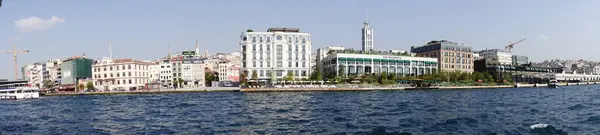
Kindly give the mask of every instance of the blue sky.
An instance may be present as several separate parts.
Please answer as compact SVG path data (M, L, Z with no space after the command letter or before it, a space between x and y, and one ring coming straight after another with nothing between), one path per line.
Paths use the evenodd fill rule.
M599 48L594 41L600 34L600 11L597 7L600 1L592 0L565 1L559 0L506 0L496 1L462 0L320 0L287 1L275 0L218 0L212 1L188 0L25 0L4 0L0 12L0 50L11 49L11 44L15 44L18 48L29 49L31 53L19 56L20 64L47 60L51 58L64 58L85 53L88 57L95 58L109 55L108 42L113 41L113 56L119 58L154 59L166 55L169 44L174 52L194 47L195 40L199 39L202 52L207 49L212 53L238 51L239 34L249 28L259 31L264 31L270 27L295 27L312 34L313 49L333 45L360 48L360 32L366 9L375 31L374 42L375 49L409 49L411 45L421 45L431 40L445 39L470 45L477 49L492 48L503 48L509 41L527 37L527 41L515 46L514 53L529 56L530 60L537 61L549 59L577 59L600 60L597 53ZM1 54L0 61L4 65L0 67L0 78L12 78L12 56L8 54ZM36 19L24 20L18 27L15 21L36 17L42 20L37 23L25 23Z

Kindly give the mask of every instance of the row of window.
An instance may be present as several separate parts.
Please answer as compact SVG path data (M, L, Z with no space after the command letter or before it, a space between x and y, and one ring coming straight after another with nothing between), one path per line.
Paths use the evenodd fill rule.
M108 73L100 74L94 74L94 78L100 79L102 78L106 78L123 77L148 77L148 73L146 72L133 72L133 75L132 72L127 72L127 75L126 72L121 72L123 73L118 73L114 74L112 73L106 74Z
M253 61L249 62L252 63L252 67L271 67L271 65L270 61L263 62L259 61ZM305 61L299 61L301 62L296 61L296 62L288 61L287 66L288 67L301 67L305 68L307 66ZM283 62L281 61L277 61L276 63L276 67L283 67ZM265 63L267 64L262 64ZM258 62L258 66L257 64Z
M410 68L404 68L400 67L396 68L392 67L376 67L374 68L373 69L374 73L378 74L383 72L390 73L396 73L400 75L414 74L416 73L420 75L429 73L434 72L438 71L437 70L436 68L414 68L416 67ZM371 73L370 69L366 69L363 67L346 66L348 67L343 67L341 68L344 72L345 73L350 75L357 74ZM412 73L411 71L412 68Z
M309 56L309 55L305 54L307 53L302 52L301 54L297 53L294 55L293 56L291 52L287 55L288 60L293 60L293 59L297 60L301 60L299 59L302 58L302 60L307 60ZM270 54L263 55L263 53L258 53L258 55L257 57L257 53L253 53L252 58L252 60L261 60L265 59L267 60L271 60ZM282 55L283 54L278 52L278 53L275 54L277 60L281 60L283 59ZM293 57L294 56L296 57Z
M472 60L470 59L454 58L443 58L444 63L450 63L465 64L471 64L472 62Z
M443 68L458 69L463 69L470 70L472 69L471 65L463 65L457 64L456 66L451 64L442 64L443 66Z
M457 51L468 52L472 52L471 48L463 47L448 46L444 46L443 49L444 50L452 50Z
M273 42L272 37L273 36L251 36L250 38L253 43L269 43ZM288 43L305 43L308 41L310 41L310 37L292 36L286 36L287 38ZM277 35L276 38L277 41L279 41L283 40L283 36L279 35ZM248 36L244 36L243 38L242 36L242 41L246 41L248 40Z
M443 52L443 55L446 56L454 57L465 58L471 58L471 54L470 53L466 53L452 52Z
M292 45L294 44L291 44L287 45L288 51L290 51L290 52L294 50L297 52L302 51L310 50L310 47L304 44L299 45L301 44ZM267 52L271 50L271 44L262 44L258 45L256 44L252 44L252 51L256 52L257 50L260 51L266 50ZM278 44L276 47L277 52L278 51L282 51L282 45Z
M274 77L282 77L286 76L290 73L292 73L294 77L307 77L308 75L308 70L287 70L287 71L285 74L284 71L275 71L274 75L276 76ZM257 76L260 77L269 77L271 73L271 70L256 70ZM252 74L252 71L249 71L250 74Z
M144 65L130 64L126 65L122 65L110 66L102 66L94 67L93 70L94 72L107 71L120 70L124 70L128 69L131 70L132 68L136 70L148 70L148 66Z
M385 65L394 66L413 66L430 67L437 67L437 64L425 64L421 62L422 63L414 63L416 62L408 63L399 63L377 62L373 62L373 65L378 66L382 66L380 65L387 66ZM354 62L354 61L349 62L343 61L338 64L343 65L371 65L371 63L367 62L358 61Z
M147 79L116 79L118 80L104 81L96 81L96 85L110 85L131 84L145 84L149 82Z

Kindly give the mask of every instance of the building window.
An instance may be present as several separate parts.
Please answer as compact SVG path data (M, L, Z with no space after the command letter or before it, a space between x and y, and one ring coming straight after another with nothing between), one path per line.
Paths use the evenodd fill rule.
M132 80L130 79L128 80L129 84L132 84Z
M128 72L128 76L131 77L132 76L131 72Z
M128 65L128 69L131 69L131 65Z
M267 38L267 42L271 42L271 37L269 35Z
M256 43L257 40L255 36L252 37L252 42L255 43Z
M106 67L104 67L103 70L106 71L107 71Z
M292 43L292 37L290 37L292 36L288 37L288 43Z
M259 37L259 42L261 42L262 44L263 40L263 37L261 37L263 36Z
M302 38L302 43L306 43L306 38Z
M281 35L277 35L279 36L276 36L276 40L282 40L283 37Z

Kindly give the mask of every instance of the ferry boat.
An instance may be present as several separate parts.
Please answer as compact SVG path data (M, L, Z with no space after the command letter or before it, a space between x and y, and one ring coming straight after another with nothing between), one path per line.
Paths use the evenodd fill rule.
M0 81L0 99L4 100L7 99L17 100L22 99L35 99L40 97L39 88L34 87L30 87L27 83L27 81Z
M548 84L548 87L551 88L558 88L558 81L554 79L552 80L550 80Z

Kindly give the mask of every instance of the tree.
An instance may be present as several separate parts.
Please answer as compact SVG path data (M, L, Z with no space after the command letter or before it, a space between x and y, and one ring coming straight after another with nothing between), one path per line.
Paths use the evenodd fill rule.
M179 86L180 88L185 81L181 78L177 78L178 80Z
M480 72L473 72L472 75L472 79L477 82L479 82L480 79L482 81L485 80L485 76Z
M79 83L78 88L79 91L84 90L85 86L84 84L80 84Z
M488 72L484 72L486 73L483 73L485 79L484 80L486 83L495 82L495 80L492 75Z
M50 88L51 87L50 84L51 81L49 80L44 80L43 83L43 88Z
M269 70L267 74L270 79L271 85L274 85L275 80L276 81L274 68L271 68L270 72Z
M317 70L316 75L316 81L323 81L323 76L321 72Z
M172 84L174 89L176 89L177 88L179 83L179 79L175 78L173 78Z
M387 73L386 72L382 72L379 76L378 78L378 82L381 84L385 84L385 83L387 80Z
M288 72L287 75L284 80L287 82L291 82L293 79L294 73L292 72Z
M347 77L349 78L345 81L348 83L352 83L352 81L353 81L358 77L354 75L351 75Z
M504 81L505 80L508 82L513 82L512 77L513 76L509 73L504 73L502 77Z
M240 78L240 83L243 85L247 85L247 71L243 71L240 75L239 80Z
M345 72L343 67L345 66L341 65L340 65L338 69L338 76L346 76Z
M392 73L390 73L389 75L388 73L387 79L390 80L396 81L397 79L397 78L396 74Z
M87 90L93 90L94 88L93 82L87 82L86 86Z
M251 29L247 29L246 33L247 32L255 32Z
M471 73L463 72L462 71L460 78L461 81L465 81L469 82L473 81L472 78L472 74Z
M255 81L257 85L255 86L258 86L258 75L256 70L252 71L251 79L255 80Z

